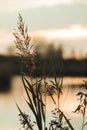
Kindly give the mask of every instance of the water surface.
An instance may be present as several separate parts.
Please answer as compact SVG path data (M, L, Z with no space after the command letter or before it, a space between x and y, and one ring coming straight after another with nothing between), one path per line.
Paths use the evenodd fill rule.
M19 112L15 104L15 101L20 106L24 113L24 111L25 111L31 115L31 113L27 106L25 102L24 97L26 97L26 94L23 88L22 82L21 81L21 77L17 76L12 79L12 83L11 84L12 88L10 92L3 94L5 93L0 93L0 130L19 130L21 127L18 115ZM63 95L61 97L60 102L61 102L60 106L62 110L69 119L71 119L71 123L72 123L75 129L76 130L80 130L81 128L82 119L82 115L74 114L73 112L78 104L77 98L76 95L79 91L87 92L87 90L79 87L80 84L84 82L82 81L87 79L85 77L81 78L75 77L77 78L73 78L65 77L63 83ZM51 114L50 111L51 110L55 108L55 104L54 106L50 97L47 97L47 126L51 118ZM55 99L56 100L57 100L56 95L54 95ZM84 130L86 130L87 128L86 126Z

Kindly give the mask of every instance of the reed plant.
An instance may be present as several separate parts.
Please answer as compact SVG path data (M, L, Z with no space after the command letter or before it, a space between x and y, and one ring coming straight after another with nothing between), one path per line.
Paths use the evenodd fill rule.
M42 70L43 74L39 77L37 77L38 73L39 73L41 68L40 69L41 63L40 64L39 61L38 56L36 50L33 49L33 46L30 41L31 39L29 34L28 33L28 29L25 25L23 21L22 16L19 14L17 26L17 30L14 30L13 34L15 37L15 42L14 40L17 50L18 48L18 54L21 58L21 78L26 94L27 98L25 100L34 117L34 121L31 120L31 115L27 114L23 112L18 104L16 104L20 114L19 113L21 124L22 124L24 129L27 130L33 130L36 128L33 126L37 126L37 130L74 130L74 128L70 122L70 121L68 118L60 108L60 101L61 95L63 92L63 88L62 90L63 84L63 77L62 68L64 67L60 67L60 70L59 75L57 78L55 70L54 72L53 80L48 80L46 74L45 76L43 71ZM86 123L84 123L86 107L87 105L87 94L81 93L81 92L76 95L80 96L80 103L75 111L74 111L75 113L79 111L83 113L83 119L82 130L85 127ZM50 119L49 125L46 126L47 118L47 111L46 113L47 107L47 96L49 96L51 98L52 102L55 106L55 110L51 110L52 115L52 119ZM54 94L58 95L57 96L57 102L55 99ZM33 71L35 71L35 75L33 75ZM55 69L55 68L53 69L54 71Z
M75 109L74 113L80 114L78 113L82 114L82 119L83 117L82 122L82 128L80 129L84 130L84 129L87 124L87 122L85 122L86 113L87 107L87 93L85 93L81 91L82 92L79 92L75 95L79 98L77 98L79 102L76 109ZM86 89L87 85L87 81L84 81L82 85L81 86L81 87L85 87Z

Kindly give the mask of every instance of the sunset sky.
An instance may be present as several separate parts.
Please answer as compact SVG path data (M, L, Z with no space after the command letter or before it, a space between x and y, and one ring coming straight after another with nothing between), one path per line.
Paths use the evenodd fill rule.
M51 40L56 39L60 42L63 42L63 45L70 51L70 50L75 48L76 49L74 46L76 45L77 47L77 52L84 53L85 55L87 44L86 46L87 36L87 19L86 15L87 11L87 1L85 0L14 0L16 1L8 0L9 1L2 0L4 1L0 1L0 54L6 53L5 52L9 45L14 46L13 40L14 40L12 33L14 28L16 28L17 24L17 18L19 13L21 13L23 17L25 23L28 25L31 36L31 37L38 36L45 36L46 38ZM83 48L79 47L79 45L83 44L81 43L84 42L82 47ZM73 43L76 43L77 41L78 46Z
M64 56L67 57L74 56L78 58L82 56L87 56L87 0L0 0L0 56L1 54L5 54L7 55L9 46L10 47L14 47L14 38L13 33L12 35L14 29L17 29L17 25L18 15L20 13L24 19L24 23L28 25L29 31L29 33L32 39L34 38L38 39L39 38L44 38L48 42L55 43L55 46L59 46L60 42L64 49ZM11 101L10 97L8 102L7 103L8 97L4 98L6 102L3 102L3 100L0 96L0 113L0 130L11 130L9 129L19 130L17 119L18 119L19 122L18 111L15 104L15 101L14 103L13 100L14 96L13 96ZM19 92L22 92L19 87L21 87L20 80L18 83L18 76L16 80L14 80L14 90L17 85L17 92L19 98L20 96ZM13 102L14 106L13 103L11 108L11 102ZM17 112L15 115L15 108ZM84 79L80 79L81 82ZM70 83L74 81L70 80ZM76 79L75 77L76 81L79 81ZM74 82L75 84L75 79Z

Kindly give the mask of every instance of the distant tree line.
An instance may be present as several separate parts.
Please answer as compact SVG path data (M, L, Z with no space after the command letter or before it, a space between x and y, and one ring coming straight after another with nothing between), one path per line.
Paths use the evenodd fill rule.
M27 75L31 75L35 77L38 77L42 75L46 76L51 77L56 74L58 77L61 70L63 76L87 76L87 59L80 59L78 60L74 58L66 59L63 58L63 50L61 46L57 47L59 48L54 48L53 44L45 46L46 45L40 44L40 46L38 43L36 47L35 45L36 53L33 58L32 56L31 59L29 56L22 58L18 56L10 56L6 57L4 56L0 56L0 75L8 75L20 74L22 72L26 74ZM30 61L32 60L33 62Z

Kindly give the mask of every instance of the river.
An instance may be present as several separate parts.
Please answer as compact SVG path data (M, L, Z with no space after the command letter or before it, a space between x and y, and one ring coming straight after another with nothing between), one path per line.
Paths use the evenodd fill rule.
M7 93L0 93L0 130L19 130L21 127L18 114L19 114L19 112L16 106L15 102L19 105L22 110L28 112L30 115L30 112L27 105L26 104L24 99L25 95L25 91L24 91L22 83L21 78L20 76L15 76L17 77L13 77L11 84L11 90ZM71 122L75 129L76 130L81 130L82 119L82 115L73 113L73 112L78 104L77 98L76 95L79 91L82 91L86 93L87 91L85 88L80 88L79 85L83 83L83 80L87 80L85 77L81 78L77 77L74 77L72 78L67 77L63 79L63 95L61 97L60 102L61 102L60 106L62 110L69 119L71 119ZM56 107L52 105L52 101L49 96L48 98L47 96L47 125L50 120L51 116L50 110L54 108ZM87 128L86 126L84 130L86 130ZM56 95L55 98L56 100Z

